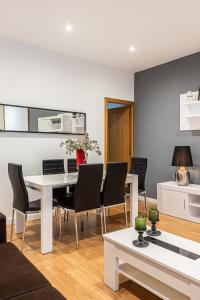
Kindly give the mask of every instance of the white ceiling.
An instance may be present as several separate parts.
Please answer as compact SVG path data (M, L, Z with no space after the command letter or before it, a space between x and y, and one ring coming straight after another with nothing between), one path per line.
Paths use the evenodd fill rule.
M133 71L138 71L196 52L200 51L200 0L70 0L0 0L0 36L6 38L12 39L43 48L68 54L68 55L108 65ZM74 29L71 33L66 32L65 27L67 22L73 23ZM131 45L135 45L136 51L132 53L128 50Z

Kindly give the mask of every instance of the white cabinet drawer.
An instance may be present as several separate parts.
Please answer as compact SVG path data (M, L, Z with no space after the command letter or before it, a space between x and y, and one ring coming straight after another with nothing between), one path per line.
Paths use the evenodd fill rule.
M168 214L176 217L185 218L187 215L188 199L188 195L187 193L179 192L171 190L163 189L161 188L162 207L162 211L164 214Z

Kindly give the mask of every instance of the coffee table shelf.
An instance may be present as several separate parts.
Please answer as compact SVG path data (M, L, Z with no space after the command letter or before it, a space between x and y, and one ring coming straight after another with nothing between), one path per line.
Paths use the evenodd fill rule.
M138 284L164 300L189 300L190 298L175 290L158 280L139 270L132 266L127 263L122 263L124 264L119 265L119 273L124 275L124 276Z

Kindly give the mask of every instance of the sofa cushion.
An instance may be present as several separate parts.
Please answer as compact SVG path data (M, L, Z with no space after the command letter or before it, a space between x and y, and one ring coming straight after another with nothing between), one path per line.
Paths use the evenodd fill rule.
M0 243L5 243L6 241L6 218L1 212L0 214Z
M50 285L46 278L40 273L12 243L4 243L0 245L0 300L10 299L10 298L36 289L45 287Z
M41 289L35 290L31 292L25 294L12 298L12 300L62 300L66 299L54 288L50 286Z

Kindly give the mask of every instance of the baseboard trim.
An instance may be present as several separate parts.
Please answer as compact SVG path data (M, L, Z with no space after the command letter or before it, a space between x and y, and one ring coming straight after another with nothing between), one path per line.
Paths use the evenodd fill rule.
M147 197L147 202L157 204L157 199L149 197ZM138 198L140 201L144 201L144 197L139 195Z
M40 219L40 213L31 213L33 214L29 214L27 217L28 222L29 221L33 220L37 220ZM157 204L157 199L149 197L147 197L147 201L148 203L152 203ZM9 225L11 224L11 218L8 218L6 222L8 226ZM138 198L140 201L144 201L144 197L139 195ZM54 212L53 213L54 215Z
M33 214L29 214L27 217L27 221L35 220L40 219L40 213L31 213ZM11 220L12 222L11 218L9 218L6 220L6 224L9 225L11 225Z

